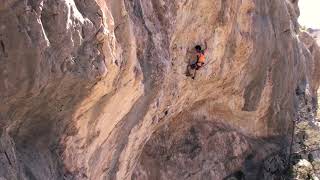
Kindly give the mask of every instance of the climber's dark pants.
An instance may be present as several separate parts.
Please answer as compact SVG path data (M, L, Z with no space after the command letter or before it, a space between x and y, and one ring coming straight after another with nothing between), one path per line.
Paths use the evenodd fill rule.
M202 62L200 67L196 61L195 63L193 63L190 65L192 70L193 69L199 70L203 65L203 64Z

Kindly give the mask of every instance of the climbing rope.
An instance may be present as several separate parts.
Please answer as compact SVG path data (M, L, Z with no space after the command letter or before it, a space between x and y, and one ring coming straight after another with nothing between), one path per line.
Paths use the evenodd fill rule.
M288 163L287 166L290 167L292 152L294 139L294 135L295 131L296 121L295 120L291 121L293 122L293 125L291 137L291 141L289 153Z

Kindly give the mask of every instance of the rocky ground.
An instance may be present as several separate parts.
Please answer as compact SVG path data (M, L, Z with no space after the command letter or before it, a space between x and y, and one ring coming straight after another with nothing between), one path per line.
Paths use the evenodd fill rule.
M298 107L297 118L293 123L295 124L294 129L293 139L291 152L292 178L299 180L310 179L314 180L319 179L320 175L320 119L318 118L319 114L317 111L319 106L316 98L312 98L306 93L297 93L297 98L299 103Z

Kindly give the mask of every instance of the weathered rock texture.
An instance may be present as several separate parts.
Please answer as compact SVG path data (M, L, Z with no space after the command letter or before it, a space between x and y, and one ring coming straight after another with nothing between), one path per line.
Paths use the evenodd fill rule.
M320 68L320 60L319 62L320 56L320 47L319 49L320 41L318 44L317 34L312 35L312 32L308 33L309 32L301 32L299 35L299 39L304 43L305 47L302 48L306 63L307 74L306 78L309 80L305 80L306 87L307 93L310 93L309 97L317 97L317 91L319 86L320 80L320 73L318 69L319 66Z
M320 29L308 29L308 31L317 42L319 46L320 44Z
M296 90L304 90L309 86L315 91L320 83L315 77L319 59L315 59L298 38L299 28L297 21L299 10L295 0L150 0L0 0L0 124L0 179L164 179L221 179L235 176L250 179L270 179L280 177L286 169L283 162L274 163L273 159L286 162L292 127L292 121L295 117ZM208 63L198 72L195 81L185 76L186 65L193 59L193 47L198 44L204 45L205 41L208 46L206 53Z
M319 90L317 92L314 86L307 85L305 89L297 89L296 94L298 104L296 121L295 119L294 124L294 129L292 143L291 156L290 160L292 174L291 174L290 178L299 180L310 179L319 179L320 175L320 130L319 107ZM309 61L308 66L310 72L309 75L314 83L318 82L320 77L317 71L318 64L313 63L319 63L320 55L320 51L319 44L317 44L317 31L313 30L308 30L309 33L305 32L300 33L299 38L305 43L304 54L307 56L311 55L313 57L309 59L313 60L315 61Z

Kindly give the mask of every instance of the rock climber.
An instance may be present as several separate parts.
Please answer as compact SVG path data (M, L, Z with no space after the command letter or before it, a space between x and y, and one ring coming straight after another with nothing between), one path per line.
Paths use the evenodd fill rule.
M198 70L204 65L205 61L205 50L202 50L201 46L200 45L196 45L195 48L196 52L197 60L191 64L191 68L197 70Z
M192 76L192 79L195 79L196 71L197 70L198 70L202 67L204 66L206 58L205 57L205 50L207 49L207 45L205 45L206 47L205 49L201 49L203 48L199 45L196 45L195 47L196 57L196 61L195 61L188 65L189 68L188 69L189 72L187 73L191 76ZM191 75L190 69L195 71L194 72L193 75Z

